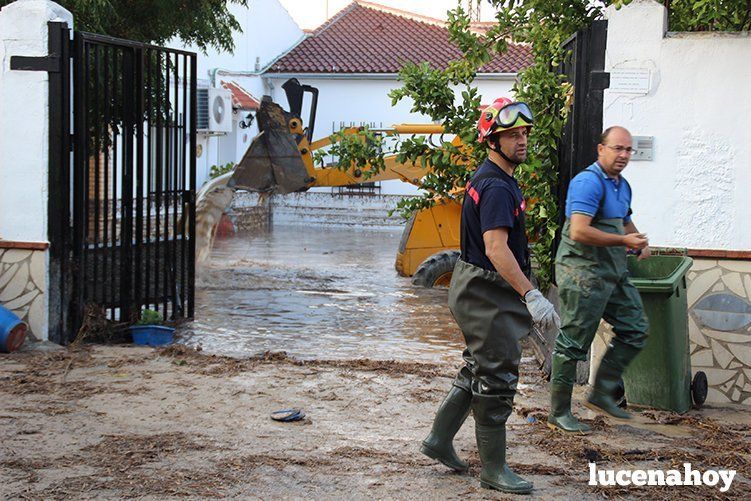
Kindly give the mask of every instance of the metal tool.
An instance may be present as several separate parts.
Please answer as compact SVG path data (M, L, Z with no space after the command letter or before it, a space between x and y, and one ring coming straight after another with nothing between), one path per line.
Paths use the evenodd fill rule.
M547 341L543 333L538 329L536 325L532 325L532 330L538 338L543 345L547 345Z

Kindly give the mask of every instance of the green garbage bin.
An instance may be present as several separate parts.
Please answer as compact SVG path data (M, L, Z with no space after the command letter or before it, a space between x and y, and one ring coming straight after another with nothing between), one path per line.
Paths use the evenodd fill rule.
M624 374L625 394L627 403L682 413L690 409L692 405L692 379L689 346L686 287L686 274L691 266L693 259L683 256L654 256L640 261L630 255L628 264L631 280L640 293L649 322L648 338L645 347L628 367ZM706 396L706 377L701 372L696 378L694 388L696 404L700 406Z

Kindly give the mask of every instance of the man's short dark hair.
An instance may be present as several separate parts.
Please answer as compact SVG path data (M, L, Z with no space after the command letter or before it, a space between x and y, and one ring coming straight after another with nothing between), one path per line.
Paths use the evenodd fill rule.
M500 137L500 133L494 133L486 138L486 145L488 148L492 150L496 150L500 149L500 143L499 145ZM495 145L495 148L492 148L491 145Z
M611 132L617 126L613 126L606 128L602 133L600 137L600 144L601 144L605 145L609 136Z
M606 143L608 139L611 132L617 129L623 130L624 131L630 135L632 134L624 127L618 125L614 125L605 129L602 133L600 137L600 144L606 145Z

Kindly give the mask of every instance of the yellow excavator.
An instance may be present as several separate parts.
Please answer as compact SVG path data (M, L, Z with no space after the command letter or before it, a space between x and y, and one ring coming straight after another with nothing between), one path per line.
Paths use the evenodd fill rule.
M265 95L255 116L260 133L254 139L226 185L231 188L260 192L284 194L306 190L312 187L329 187L346 186L360 183L399 179L419 186L419 180L428 172L429 168L397 162L396 155L384 156L385 168L369 177L368 168L351 167L343 170L334 165L315 166L313 153L332 144L330 137L312 141L319 92L315 87L300 84L296 79L290 79L283 85L290 107L289 113ZM400 275L411 278L414 285L425 287L448 286L455 263L459 255L460 203L456 200L438 199L433 207L417 211L406 223L397 252L395 268ZM443 126L433 124L400 124L381 131L387 134L442 134ZM312 95L308 127L303 129L302 111L304 94ZM344 134L356 134L360 128L344 129ZM461 145L457 137L454 144Z

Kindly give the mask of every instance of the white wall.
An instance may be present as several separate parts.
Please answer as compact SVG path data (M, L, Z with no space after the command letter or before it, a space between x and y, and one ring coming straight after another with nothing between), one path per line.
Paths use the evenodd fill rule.
M0 239L43 242L47 241L48 159L48 134L49 125L48 73L41 71L22 71L10 69L11 56L44 56L48 55L47 40L47 21L52 20L63 20L72 26L72 17L70 13L55 3L44 0L31 0L24 2L16 2L3 7L0 13L0 95Z
M380 228L401 229L405 222L397 212L389 217L388 212L397 208L397 203L404 197L391 195L369 196L344 196L328 193L303 192L284 195L275 195L267 199L273 225L301 225ZM240 191L236 194L232 201L232 208L238 213L243 213L248 209L263 205L257 194Z
M401 86L397 79L309 78L302 76L298 78L302 84L311 85L320 89L314 134L314 139L320 139L339 129L341 121L348 125L353 121L355 125L375 123L375 127L389 127L394 124L403 123L430 123L429 118L410 111L412 100L404 99L392 107L388 92ZM487 104L501 95L509 95L514 80L479 80L474 83L483 97L482 104ZM381 183L383 194L418 194L417 187L400 181L386 181ZM281 86L287 78L278 79L269 74L267 80L273 84L273 100L288 109L286 97ZM303 110L303 120L307 122L309 99L306 95L306 104Z
M634 190L634 219L640 230L647 232L653 245L732 250L751 250L751 197L747 194L751 181L751 39L748 33L690 33L666 34L667 16L663 6L651 0L636 0L620 10L609 8L606 15L609 19L605 71L611 71L611 89L613 85L612 71L623 68L646 68L651 70L651 85L647 94L628 94L605 90L603 125L623 125L636 135L654 136L654 156L652 161L632 161L624 172Z
M276 0L251 0L246 7L235 4L229 4L228 8L242 26L242 32L237 31L232 35L235 47L233 53L218 51L210 47L205 54L194 46L185 46L178 40L174 40L165 45L172 47L190 50L198 53L197 69L199 78L209 78L209 72L216 68L238 71L250 71L261 70L278 56L303 38L304 34L283 6ZM259 68L255 67L258 58Z
M208 180L211 166L220 164L220 136L209 136L205 134L197 134L197 147L200 146L201 152L196 161L196 179L197 187L200 188L205 181Z

